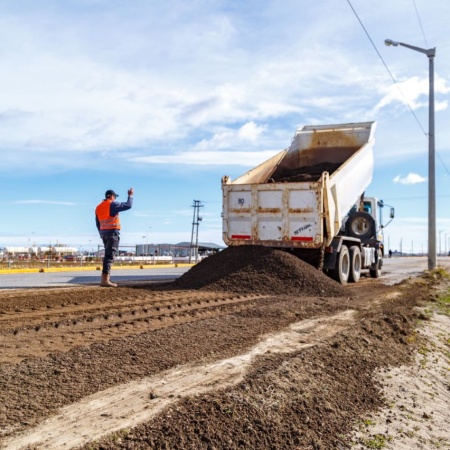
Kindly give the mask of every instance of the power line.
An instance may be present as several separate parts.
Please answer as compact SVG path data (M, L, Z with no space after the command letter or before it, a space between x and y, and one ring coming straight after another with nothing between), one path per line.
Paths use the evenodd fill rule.
M413 2L416 13L418 20L422 33L427 49L429 47L427 41L421 19L419 13L418 8L417 8L415 0L413 0Z
M348 3L356 17L363 29L365 33L372 45L379 57L394 83L402 96L404 100L404 102L408 107L413 116L426 137L429 137L420 122L406 98L406 97L400 87L387 65L369 34L357 13L350 1L351 0L347 0Z
M350 1L351 0L347 0L348 3L372 45L380 59L390 76L403 98L404 102L408 107L411 113L424 134L427 140L429 139L428 133L426 132L406 98L395 78L391 72L372 39L360 18ZM438 152L435 152L444 168L450 176L450 171L446 166ZM417 8L416 7L416 11L425 41L426 43L426 39L425 35ZM415 0L413 0L415 8Z
M448 174L450 175L450 171L449 170L442 159L438 152L437 151L435 152L443 166Z
M423 196L418 196L398 197L383 197L383 200L391 201L396 200L394 201L403 200L411 200L426 199L429 197L425 195ZM437 198L446 198L450 197L450 195L437 195Z
M415 0L413 0L413 2L417 17L422 33L426 47L427 48L429 47L428 44L425 33L420 16ZM445 168L446 172L450 175L450 171L449 170L445 164L443 160L437 151L435 152L444 168Z

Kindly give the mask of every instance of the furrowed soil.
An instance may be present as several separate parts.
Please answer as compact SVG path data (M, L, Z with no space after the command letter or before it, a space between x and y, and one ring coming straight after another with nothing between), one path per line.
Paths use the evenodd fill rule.
M289 253L257 247L239 248L227 249L202 261L173 283L127 283L115 288L85 287L0 291L0 449L62 449L322 449L379 448L364 434L355 434L355 429L394 402L384 390L381 373L415 365L416 357L425 342L419 330L431 317L422 307L432 304L447 288L446 278L440 271L390 286L383 285L380 280L364 277L355 285L342 286ZM448 435L441 435L439 442L449 446ZM449 343L450 330L440 329ZM391 430L389 437L395 444L396 437Z

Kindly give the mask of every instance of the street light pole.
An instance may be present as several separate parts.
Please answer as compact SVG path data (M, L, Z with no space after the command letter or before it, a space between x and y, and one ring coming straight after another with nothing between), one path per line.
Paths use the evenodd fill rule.
M435 120L434 116L435 112L434 101L434 58L436 54L436 48L425 49L389 39L385 39L386 46L401 46L426 54L429 60L429 128L428 133L429 149L429 153L428 157L429 161L428 168L429 175L428 198L428 269L431 270L435 269L437 265L436 242L436 202L435 179Z

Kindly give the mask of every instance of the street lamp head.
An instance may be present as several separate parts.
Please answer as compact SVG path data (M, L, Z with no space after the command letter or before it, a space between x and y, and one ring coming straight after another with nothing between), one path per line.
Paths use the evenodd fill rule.
M386 46L398 46L400 42L394 41L391 39L385 39L385 41L384 41Z

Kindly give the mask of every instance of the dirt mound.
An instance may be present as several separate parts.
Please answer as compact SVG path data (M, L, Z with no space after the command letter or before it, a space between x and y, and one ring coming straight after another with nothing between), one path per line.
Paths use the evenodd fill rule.
M261 246L240 246L228 248L203 260L178 279L175 283L181 289L202 289L220 291L244 293L277 294L332 297L337 296L349 296L348 291L341 285L329 278L322 272L314 268L290 253Z
M327 171L330 175L336 171L341 165L341 163L336 163L324 162L315 165L283 170L283 172L275 175L271 178L275 182L291 182L314 181L318 181L320 178L323 172Z

